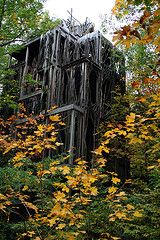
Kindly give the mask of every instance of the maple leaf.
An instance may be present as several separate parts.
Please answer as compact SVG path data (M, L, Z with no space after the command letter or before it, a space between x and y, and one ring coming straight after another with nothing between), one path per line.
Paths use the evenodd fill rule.
M56 228L57 229L62 229L67 225L64 223L59 224Z
M54 116L50 116L49 119L53 122L59 122L61 120L59 115L52 115Z
M57 191L59 192L54 193L54 198L55 196L56 201L63 202L67 202L66 196L63 192Z
M0 200L6 200L8 198L6 196L0 193Z
M51 228L55 223L56 223L57 219L58 218L53 218L49 220L49 224Z
M95 187L91 187L90 190L90 194L94 196L96 196L98 193L98 189Z
M119 188L113 186L109 188L108 191L109 194L114 194L117 190Z
M65 175L70 173L70 168L67 166L63 166L59 168L61 169L59 170L62 170L63 174Z
M136 117L135 113L129 113L131 114L126 116L126 121L129 123L133 123L135 120L135 115Z
M22 190L23 191L25 191L29 189L29 187L28 186L24 186Z
M143 142L141 139L134 137L130 140L129 144L136 144L137 143L142 144Z
M123 219L121 218L125 219L126 218L126 214L124 212L118 211L119 212L115 213L115 216L120 219Z
M120 179L115 177L112 177L112 182L115 184L120 183Z
M132 86L132 88L139 88L140 86L140 82L139 81L135 81L131 84Z
M130 210L134 209L134 206L130 204L127 204L126 206L128 210Z
M119 197L124 197L126 195L124 191L122 191L118 193L115 195Z
M137 99L138 102L143 102L141 103L146 102L146 98L142 97Z
M99 158L99 160L98 158L96 162L98 163L99 167L104 167L106 164L107 160L103 158Z
M133 216L139 218L143 217L142 213L138 212L140 211L135 211L133 214Z

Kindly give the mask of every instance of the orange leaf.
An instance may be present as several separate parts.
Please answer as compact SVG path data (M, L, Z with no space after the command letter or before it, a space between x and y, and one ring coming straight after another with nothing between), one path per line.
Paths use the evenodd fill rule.
M132 88L138 88L140 86L140 82L139 81L135 81L131 84L132 86Z
M144 81L143 82L147 84L153 82L153 79L151 78L146 78L142 80Z

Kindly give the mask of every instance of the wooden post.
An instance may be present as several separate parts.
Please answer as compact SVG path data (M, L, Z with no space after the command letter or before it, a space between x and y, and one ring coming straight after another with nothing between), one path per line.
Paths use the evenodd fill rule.
M71 114L71 118L70 133L70 143L69 150L71 157L70 155L69 164L72 165L73 165L73 152L74 148L73 150L74 146L75 131L75 112L76 111L72 110Z
M20 98L22 97L23 93L23 85L25 76L27 72L28 64L29 51L29 47L27 47L26 51L25 64L23 74L21 83L21 87Z
M12 57L13 56L9 55L8 60L8 68L12 67L11 66Z

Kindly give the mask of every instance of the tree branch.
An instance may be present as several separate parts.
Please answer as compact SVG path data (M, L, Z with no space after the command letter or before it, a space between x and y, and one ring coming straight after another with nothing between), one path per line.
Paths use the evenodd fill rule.
M18 41L22 42L26 42L24 40L20 39L13 39L9 41L2 44L0 44L0 47L3 47L10 44L11 43Z
M17 41L25 42L25 41L21 39L16 39L18 38L24 33L25 29L19 33L14 39L9 40L6 42L0 44L0 47L3 47Z

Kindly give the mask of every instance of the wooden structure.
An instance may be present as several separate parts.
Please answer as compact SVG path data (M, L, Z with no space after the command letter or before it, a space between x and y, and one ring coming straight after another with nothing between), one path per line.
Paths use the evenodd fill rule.
M73 153L76 157L80 156L84 156L91 161L91 151L96 147L98 135L96 134L101 120L105 118L110 111L113 95L113 91L116 85L120 86L122 92L125 92L124 67L124 60L122 56L112 45L107 39L105 39L99 31L93 31L93 27L84 30L84 26L79 25L75 25L70 29L63 24L25 45L19 52L14 52L11 57L11 66L17 71L16 78L19 82L20 88L20 99L24 104L28 112L36 115L42 112L49 115L53 114L60 113L66 125L60 130L59 141L63 142L63 147L62 152L68 152ZM56 109L47 113L47 110L51 109L56 104ZM17 63L12 66L13 58Z

